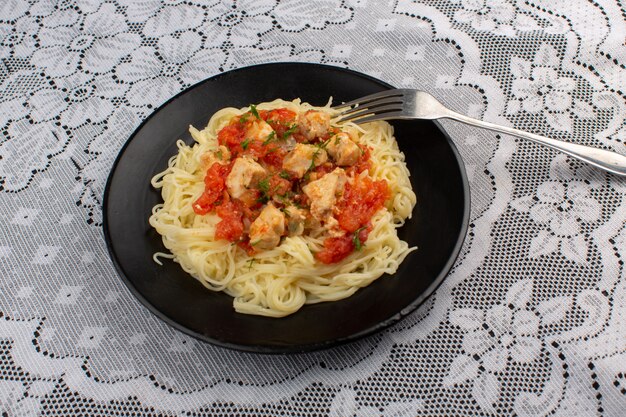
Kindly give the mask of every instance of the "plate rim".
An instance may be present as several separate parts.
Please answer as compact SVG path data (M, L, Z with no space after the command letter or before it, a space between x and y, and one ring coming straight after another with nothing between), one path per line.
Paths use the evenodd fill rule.
M284 66L301 66L312 67L327 71L339 71L372 81L389 89L397 88L390 84L372 76L347 68L325 64L287 61L283 62L264 63L240 67L220 73L202 80L177 93L151 112L136 128L121 147L109 171L103 194L102 213L102 230L108 254L118 275L135 298L156 317L175 329L205 343L241 352L268 354L285 354L310 352L324 350L358 340L376 333L397 323L413 312L431 296L444 281L457 260L467 235L471 206L470 186L464 162L458 149L448 133L438 120L431 120L443 135L447 142L458 165L462 184L464 205L460 231L450 256L434 280L417 298L396 314L365 329L347 336L322 342L299 345L276 345L272 346L232 343L216 339L190 329L166 315L151 303L136 287L126 274L114 250L109 230L108 211L108 203L112 179L125 151L141 130L166 107L181 96L205 83L212 82L234 73L254 70L261 67Z

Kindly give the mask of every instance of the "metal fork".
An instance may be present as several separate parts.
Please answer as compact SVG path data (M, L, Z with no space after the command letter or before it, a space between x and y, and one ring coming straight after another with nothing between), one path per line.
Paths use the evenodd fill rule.
M526 139L565 153L599 168L618 175L626 176L626 157L617 153L591 147L557 140L472 118L453 111L447 108L431 95L422 91L410 89L392 89L360 98L334 107L332 108L340 111L333 117L339 117L339 122L350 121L359 124L380 120L399 119L426 119L430 120L444 118L455 120L466 124Z

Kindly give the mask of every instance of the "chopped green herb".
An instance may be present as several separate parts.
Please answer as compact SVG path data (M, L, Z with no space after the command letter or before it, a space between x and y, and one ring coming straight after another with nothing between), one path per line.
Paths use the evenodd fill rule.
M306 172L307 174L312 170L315 168L315 161L321 150L326 147L326 146L330 140L329 138L327 141L315 145L319 148L315 150L315 151L312 156L311 163Z
M279 177L288 180L292 179L291 178L290 174L287 171L283 170L279 173Z
M268 178L263 178L265 179L260 180L258 184L259 190L260 190L264 193L270 192L269 191L270 187Z
M281 194L277 194L276 197L278 197L283 203L288 205L290 203L290 199L293 195L294 194L290 191L285 192L287 193Z
M270 183L268 178L264 178L258 182L258 188L261 192L261 194L258 199L257 197L257 202L261 203L265 203L270 200L269 199L269 195L268 195L270 188Z
M340 138L341 137L337 135L333 136L335 137L335 145L339 145L341 141Z
M250 139L248 138L246 139L242 142L242 147L245 151L248 147L250 142Z
M223 159L223 154L221 149L219 149L216 153L217 158L221 160Z
M360 251L361 250L363 245L361 241L360 240L359 233L367 227L363 226L355 231L354 234L353 238L352 240L356 250Z
M267 137L265 141L264 140L263 145L266 145L270 143L276 136L276 135L275 131L272 131Z
M331 138L330 138L325 141L321 143L317 144L317 146L321 149L327 148L326 147L330 141Z
M252 246L254 246L260 243L262 241L260 240L256 240L258 241L250 242L251 247Z
M239 120L239 123L244 124L248 119L250 115L250 113L246 113L242 115Z
M251 258L248 262L248 267L249 271L251 269L253 264L256 260L255 258Z
M291 127L283 133L282 138L282 139L286 139L287 138L298 130L298 125L294 123Z
M260 120L261 118L257 110L255 105L251 104L253 105L250 105L250 111L256 118Z

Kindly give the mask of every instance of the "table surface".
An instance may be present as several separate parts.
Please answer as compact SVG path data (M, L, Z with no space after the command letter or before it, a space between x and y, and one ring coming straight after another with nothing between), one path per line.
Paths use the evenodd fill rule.
M460 256L445 282L421 308L394 327L355 343L310 354L268 356L237 352L201 343L174 330L153 316L125 289L108 256L102 232L102 194L113 160L133 130L163 102L194 83L224 71L257 63L292 61L322 63L358 70L397 86L428 90L451 108L471 116L569 141L626 153L626 22L623 2L608 0L577 2L565 0L428 0L416 1L329 0L285 1L103 1L3 0L0 13L0 411L11 416L138 415L222 416L241 415L356 416L473 415L562 416L623 415L626 401L626 182L540 146L451 122L443 123L465 160L472 196L470 227Z

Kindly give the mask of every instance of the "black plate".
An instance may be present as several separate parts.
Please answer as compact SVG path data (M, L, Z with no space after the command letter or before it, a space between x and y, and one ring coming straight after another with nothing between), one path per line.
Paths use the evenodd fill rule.
M153 263L152 254L164 250L160 237L148 224L151 208L161 201L160 193L150 187L150 178L165 168L170 157L177 152L175 141L180 138L191 144L188 125L203 129L213 112L228 106L240 107L277 98L289 100L298 98L316 105L324 105L330 96L337 102L350 100L393 87L383 82L351 70L314 64L276 63L249 67L223 73L200 83L177 95L154 112L133 134L122 149L109 176L104 197L104 234L112 260L127 286L147 308L170 325L199 339L225 347L248 351L271 353L300 352L330 347L368 335L396 322L419 306L440 284L452 266L459 252L467 229L469 213L469 188L462 161L454 145L438 125L429 121L393 121L399 145L405 155L418 201L412 217L399 231L400 238L420 248L407 257L394 276L384 276L347 299L307 306L285 318L275 319L236 313L232 305L232 298L224 294L211 292L182 270L178 264L166 260L163 267Z

